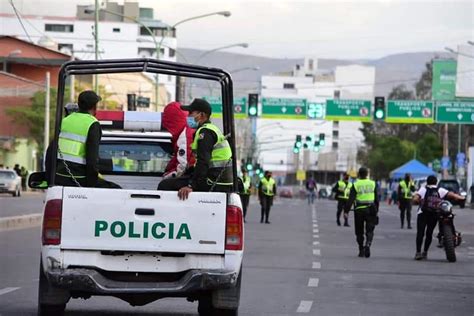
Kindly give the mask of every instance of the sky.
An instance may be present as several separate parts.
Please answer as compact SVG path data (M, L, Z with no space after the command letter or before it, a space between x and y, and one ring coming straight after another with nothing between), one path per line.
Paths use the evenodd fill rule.
M178 47L202 49L206 50L238 43L249 43L249 48L233 48L228 51L277 58L301 58L305 56L319 58L349 58L353 59L378 58L395 53L427 51L443 51L446 46L455 49L458 44L466 44L467 40L474 41L474 1L421 1L397 0L349 1L251 0L139 0L140 6L154 8L155 18L172 25L186 18L211 12L229 10L233 14L229 17L214 16L188 22L178 26ZM74 16L76 4L93 4L94 0L13 0L19 11L23 14ZM11 13L10 0L0 0L0 11ZM124 3L118 0L114 2Z

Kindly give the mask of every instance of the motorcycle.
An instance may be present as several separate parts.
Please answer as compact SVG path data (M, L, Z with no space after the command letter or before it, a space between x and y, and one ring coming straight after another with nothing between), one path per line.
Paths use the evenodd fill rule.
M439 205L437 213L438 217L439 227L439 231L438 239L439 243L444 249L446 253L446 257L449 262L455 262L456 258L455 247L459 246L462 242L461 233L456 231L454 225L454 219L455 215L452 210L453 206L450 202L446 201L442 201Z

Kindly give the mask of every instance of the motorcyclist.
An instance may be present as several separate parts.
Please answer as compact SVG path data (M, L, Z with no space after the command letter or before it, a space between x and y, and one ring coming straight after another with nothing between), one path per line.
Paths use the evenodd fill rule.
M427 177L427 183L425 187L422 187L414 194L412 203L419 206L417 214L417 226L416 249L415 260L422 260L427 259L427 255L432 239L433 231L438 221L438 217L436 212L439 204L443 199L448 200L454 200L461 201L465 199L465 197L449 191L443 188L437 188L437 178L432 175ZM425 238L423 252L421 252L423 241Z

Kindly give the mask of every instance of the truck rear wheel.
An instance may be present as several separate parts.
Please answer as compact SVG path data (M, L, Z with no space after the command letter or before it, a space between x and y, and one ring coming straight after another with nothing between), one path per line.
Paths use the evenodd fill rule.
M66 304L70 298L69 292L68 291L52 287L49 283L43 269L42 263L40 263L39 281L38 290L38 316L44 316L48 315L55 316L63 316L66 306Z
M241 286L242 270L240 270L239 276L237 280L236 286L228 289L216 290L203 296L199 301L198 310L200 316L238 316L238 311L240 299Z

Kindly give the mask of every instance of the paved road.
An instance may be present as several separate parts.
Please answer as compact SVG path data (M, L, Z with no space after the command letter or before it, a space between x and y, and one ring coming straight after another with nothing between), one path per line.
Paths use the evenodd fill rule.
M440 249L432 246L428 261L413 261L415 230L401 230L399 226L398 211L393 207L384 206L381 211L381 223L376 229L371 259L358 258L353 228L337 227L335 223L335 203L331 201L317 201L314 212L303 200L281 200L276 202L271 215L272 225L259 224L259 208L253 203L246 225L246 253L244 261L243 283L240 314L273 316L286 315L460 315L473 316L474 310L474 210L457 210L458 229L463 231L465 242L457 251L458 263L448 263ZM39 248L39 228L0 233L0 315L35 315ZM191 303L181 299L164 299L142 307L131 307L126 303L113 298L94 298L87 300L72 300L67 307L67 315L154 315L197 315L197 303Z
M42 211L44 197L44 193L40 192L22 192L22 195L19 197L13 197L10 195L4 194L0 194L0 217L6 217L23 215L37 213L41 213Z

